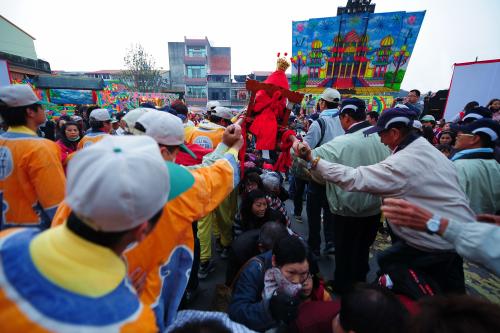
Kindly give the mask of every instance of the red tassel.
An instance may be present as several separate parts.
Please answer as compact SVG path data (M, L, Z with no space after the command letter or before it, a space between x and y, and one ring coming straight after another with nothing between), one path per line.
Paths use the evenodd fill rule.
M277 55L277 57L280 57L280 52L278 52Z
M284 54L285 58L287 56L287 52L285 52Z

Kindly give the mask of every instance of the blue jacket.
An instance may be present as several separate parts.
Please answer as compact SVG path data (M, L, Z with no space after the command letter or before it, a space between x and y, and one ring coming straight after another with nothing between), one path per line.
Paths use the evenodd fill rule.
M272 267L272 252L268 251L251 259L236 281L233 289L232 298L228 312L230 319L244 325L253 330L262 332L277 326L277 322L272 317L269 308L268 301L262 300L262 293L264 286L264 275L266 270Z

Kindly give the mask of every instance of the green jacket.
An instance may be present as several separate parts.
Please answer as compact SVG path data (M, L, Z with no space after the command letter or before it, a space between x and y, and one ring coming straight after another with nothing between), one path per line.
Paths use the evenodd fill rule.
M500 210L500 164L494 159L478 159L459 159L453 162L456 167L460 185L470 201L470 206L474 213L479 214L483 213L494 214Z
M380 142L380 137L377 135L364 136L363 132L367 127L367 123L363 122L355 125L349 129L345 135L341 135L313 150L313 158L319 157L329 162L333 162L352 167L364 166L375 164L387 158L390 154L390 150ZM380 213L381 200L379 196L360 192L348 192L335 185L331 182L326 182L327 194L330 209L333 214L344 216L362 217L375 215Z

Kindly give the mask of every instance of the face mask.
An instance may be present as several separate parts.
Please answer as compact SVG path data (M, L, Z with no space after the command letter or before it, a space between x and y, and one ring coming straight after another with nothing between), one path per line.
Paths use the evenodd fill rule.
M80 138L80 136L77 137L72 139L71 138L67 138L69 141L74 142L78 141Z

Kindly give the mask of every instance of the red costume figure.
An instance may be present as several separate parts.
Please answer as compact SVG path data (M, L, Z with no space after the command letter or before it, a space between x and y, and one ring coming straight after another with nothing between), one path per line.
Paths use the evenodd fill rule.
M278 124L278 119L283 119L285 108L288 100L283 96L281 91L275 91L271 96L265 90L261 90L256 93L254 108L255 118L249 129L256 137L256 149L261 150L274 150L276 147ZM276 71L269 75L263 83L272 84L281 87L287 90L289 89L288 81L285 73L286 69L290 66L286 58L279 58L279 52L278 54L277 67Z

